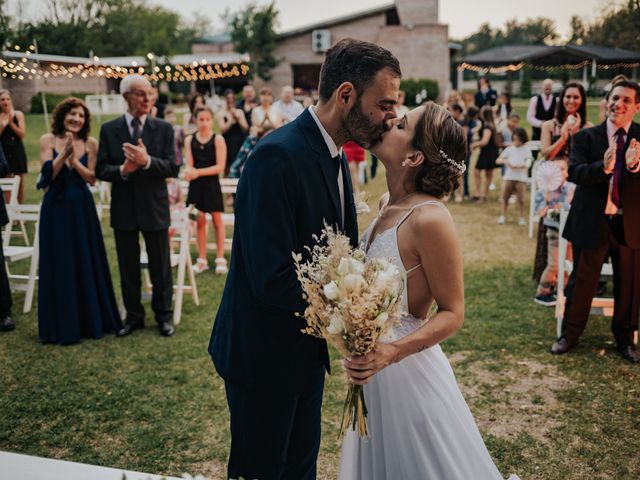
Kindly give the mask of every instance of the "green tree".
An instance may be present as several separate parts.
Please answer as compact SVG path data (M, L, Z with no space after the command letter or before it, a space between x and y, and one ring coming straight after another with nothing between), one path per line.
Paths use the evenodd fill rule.
M571 33L569 38L568 43L573 44L579 45L583 43L587 35L587 27L583 21L578 15L572 16L570 21Z
M637 51L640 51L640 0L627 0L623 6L616 8L615 7L605 10L601 17L592 24L589 28L586 36L585 43L589 43L621 48Z
M260 8L255 5L250 5L237 13L228 15L231 27L231 39L236 52L250 54L250 65L249 75L250 79L255 75L266 81L271 79L270 72L279 62L274 55L277 37L275 30L278 14L275 4L275 2Z

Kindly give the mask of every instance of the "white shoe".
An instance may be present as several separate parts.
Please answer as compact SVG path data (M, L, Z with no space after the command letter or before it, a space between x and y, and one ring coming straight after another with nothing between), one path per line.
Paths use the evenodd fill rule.
M196 262L192 267L192 271L196 274L202 273L203 272L209 269L208 263L206 259L200 258L198 258Z
M520 217L518 221L518 225L520 226L524 226L526 225L526 221L524 217Z
M508 201L509 204L515 204L517 200L516 196L515 195L511 195Z
M228 267L227 260L224 258L216 258L215 261L216 266L215 269L215 273L221 275L227 274L228 272Z
M506 220L504 215L500 215L498 219L498 224L500 225L504 225Z
M494 191L492 190L496 190L496 185L493 183L492 182L489 186L489 190Z

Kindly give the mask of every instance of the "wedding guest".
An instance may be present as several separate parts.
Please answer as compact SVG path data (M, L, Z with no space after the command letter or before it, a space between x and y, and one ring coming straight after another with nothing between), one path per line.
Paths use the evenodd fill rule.
M152 285L152 306L161 336L171 336L176 332L171 320L173 285L169 253L168 228L170 224L169 200L165 178L177 176L179 168L174 159L175 141L172 127L168 122L148 116L151 110L151 85L144 76L133 74L124 78L120 85L120 90L127 104L127 110L124 115L102 125L96 170L97 178L112 183L111 222L114 234L120 272L122 295L126 313L126 322L119 335L127 335L137 329L144 328L145 310L141 302L140 251L139 237L141 232L145 242Z
M194 273L201 273L209 268L206 252L207 237L206 213L211 215L216 234L217 254L215 261L215 274L224 274L228 272L227 262L224 256L225 228L220 214L225 211L219 177L224 172L227 156L227 151L224 138L213 131L213 112L207 107L196 110L195 116L198 129L196 133L186 138L186 162L185 177L190 183L186 204L194 206L199 211L197 222L198 258L196 263L193 267Z
M616 83L620 81L629 81L630 79L626 76L622 74L617 74L619 75L614 76L610 83L604 87L605 92L605 98L601 99L599 106L599 122L601 123L606 120L606 109L607 101L606 97Z
M563 179L562 183L557 189L552 191L540 189L536 192L534 209L544 223L547 247L547 253L546 266L541 275L534 299L535 303L545 306L554 306L556 302L555 292L557 283L558 267L559 225L560 210L569 210L576 185L567 181L568 175L568 161L565 159L553 160L562 171ZM571 258L571 244L567 242L567 258Z
M496 104L493 108L495 121L498 128L500 131L504 126L508 118L512 111L511 98L509 94L502 92L498 97Z
M184 115L184 131L186 135L190 135L196 131L197 129L194 112L198 109L206 106L206 100L203 94L199 93L195 93L190 99L188 104L189 108L189 112Z
M278 110L273 107L273 94L271 88L265 87L260 90L260 104L254 108L251 115L252 115L251 125L255 126L262 132L267 130L279 128L283 123L283 119Z
M513 133L516 129L520 127L520 115L517 113L512 111L508 116L503 128L500 132L502 142L500 146L501 148L505 148L509 146L512 142L512 137Z
M584 129L575 134L569 162L569 179L577 185L575 194L563 234L573 244L574 264L566 289L566 302L560 338L552 346L551 353L563 354L575 347L586 325L605 256L610 253L613 267L614 305L612 328L618 351L622 358L632 363L640 363L640 354L633 342L634 330L638 329L640 314L640 230L640 141L640 126L632 120L640 110L640 88L636 82L619 81L608 94L607 120L598 126Z
M0 145L4 151L4 154L9 166L8 174L20 177L20 181L17 199L19 204L24 202L24 175L28 170L26 153L23 142L26 132L25 118L23 112L14 109L10 92L3 88L0 92Z
M256 95L255 88L251 85L244 85L242 92L242 98L236 104L236 108L241 109L244 113L247 123L250 127L252 124L252 113L253 109L257 106L256 101Z
M478 131L481 126L478 120L479 110L474 105L470 105L467 110L462 125L466 135L467 154L465 158L465 170L463 174L463 178L462 185L456 189L455 198L456 202L460 203L464 199L469 199L470 195L469 184L469 168L471 161L471 157L473 153L471 146L473 142L474 136Z
M493 110L488 106L484 106L480 111L480 118L481 122L480 133L480 139L471 143L471 149L480 148L480 152L474 170L474 186L475 194L472 198L474 201L485 202L488 197L489 185L492 184L494 170L496 167L496 160L498 156L498 150L499 136L494 123L493 114ZM485 175L485 183L483 188L481 176L482 171Z
M312 96L307 95L307 96L304 97L303 100L302 104L304 109L305 109L316 104Z
M457 90L453 89L454 90L450 90L446 96L446 99L443 105L448 111L453 105L457 104L463 108L463 111L466 110L466 106L464 100L460 94Z
M175 144L174 153L175 157L175 161L178 166L183 166L183 151L185 140L185 135L184 130L181 126L177 125L177 117L175 112L172 107L168 107L165 111L165 120L172 125L174 132Z
M248 133L249 126L244 115L243 111L235 106L235 95L233 90L229 89L224 92L225 106L217 113L216 118L227 148L226 167L225 175L228 175L230 167L235 160L238 153Z
M559 97L554 118L543 123L540 142L542 156L548 160L564 160L568 162L570 156L573 136L582 128L587 128L592 126L586 119L587 112L586 107L586 94L582 85L576 82L569 82L563 88ZM546 226L542 218L539 223L534 264L533 279L538 283L546 266L548 254L547 249L547 239Z
M39 243L38 320L40 340L44 343L71 344L86 338L100 338L105 334L118 332L122 325L115 297L100 224L92 194L87 187L96 183L95 168L98 145L94 137L90 137L90 113L84 102L76 98L68 98L60 103L52 113L51 133L44 134L40 140L41 176L37 187L45 190L40 216Z
M347 141L343 147L343 151L347 158L354 194L358 195L360 191L359 184L359 165L365 161L365 149L353 141Z
M553 94L553 81L547 77L542 83L542 90L541 94L534 96L530 99L527 115L527 120L532 127L532 140L541 140L541 127L544 122L553 118L556 107L557 98Z
M161 102L157 86L152 86L152 101L153 105L152 109L151 116L163 119L165 118L165 114L166 106L165 104Z
M280 99L274 103L274 107L279 111L284 123L287 123L295 119L304 109L302 105L294 99L294 89L288 85L282 88Z
M3 228L9 221L5 204L4 196L0 194L0 332L7 332L15 329L15 324L11 317L12 298L10 286L7 274L3 249L2 234ZM1 146L0 147L0 178L6 176L10 170Z
M505 149L498 158L496 163L505 166L505 172L503 176L503 189L501 199L501 214L498 219L498 224L502 225L506 223L506 218L510 196L515 193L519 209L519 219L518 224L521 226L526 225L525 216L525 195L528 182L527 169L532 162L532 157L529 148L525 145L528 140L528 136L525 130L521 128L517 128L513 133L512 144Z
M474 100L474 104L478 109L482 109L482 107L487 106L493 107L497 100L497 92L492 88L488 78L484 77L480 77L478 80L478 90L475 95Z

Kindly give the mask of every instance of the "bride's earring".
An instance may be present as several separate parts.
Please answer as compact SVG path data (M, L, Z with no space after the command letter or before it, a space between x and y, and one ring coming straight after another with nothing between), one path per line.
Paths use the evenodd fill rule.
M404 160L401 164L402 167L405 167L406 165L406 160Z

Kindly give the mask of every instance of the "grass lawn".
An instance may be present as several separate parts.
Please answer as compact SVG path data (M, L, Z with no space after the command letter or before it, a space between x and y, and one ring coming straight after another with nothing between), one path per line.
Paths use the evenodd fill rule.
M576 351L558 358L547 353L556 333L553 310L533 304L535 286L531 279L534 241L526 236L526 227L517 227L517 213L511 208L506 226L496 225L499 207L495 190L487 204L449 204L460 234L465 260L466 320L462 330L442 344L494 460L505 476L512 472L524 479L640 479L637 444L640 439L640 369L620 359L616 354L607 318L592 317ZM9 451L169 475L200 474L221 480L229 445L228 418L223 383L215 374L206 349L224 281L209 271L197 276L202 304L196 308L186 296L181 323L174 338L161 338L149 317L147 329L121 339L111 337L64 347L39 344L36 309L27 315L20 314L23 294L15 294L16 332L0 334L0 449ZM319 460L319 479L335 479L340 455L337 435L346 382L340 373L328 378L323 409L323 438ZM45 130L41 116L28 116L30 172L26 190L29 203L39 201L41 194L34 190L37 163L37 137ZM118 298L120 294L113 237L106 218L103 228ZM365 187L374 206L385 185L381 175ZM338 355L333 355L334 372L340 372ZM376 212L360 220L362 230Z

